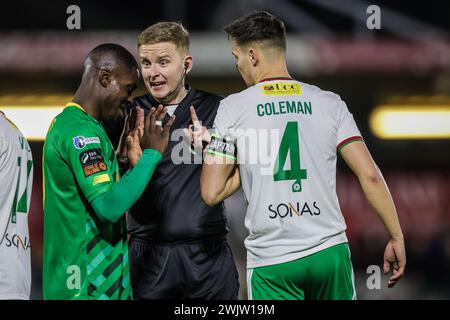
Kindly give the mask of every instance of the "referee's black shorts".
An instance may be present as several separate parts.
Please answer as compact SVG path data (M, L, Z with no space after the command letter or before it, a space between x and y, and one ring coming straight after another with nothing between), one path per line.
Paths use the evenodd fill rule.
M210 240L202 240L186 243L168 243L148 242L131 236L129 249L131 281L134 299L178 299L227 300L234 300L238 299L239 283L238 274L231 250L225 238Z

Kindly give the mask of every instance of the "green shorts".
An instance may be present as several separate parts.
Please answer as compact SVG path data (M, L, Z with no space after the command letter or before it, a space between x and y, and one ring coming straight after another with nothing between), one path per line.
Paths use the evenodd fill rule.
M343 243L323 250L311 255L299 259L284 263L250 269L247 270L247 276L248 298L251 300L352 300L356 299L356 294L354 284L354 276L352 267L349 247L347 243Z

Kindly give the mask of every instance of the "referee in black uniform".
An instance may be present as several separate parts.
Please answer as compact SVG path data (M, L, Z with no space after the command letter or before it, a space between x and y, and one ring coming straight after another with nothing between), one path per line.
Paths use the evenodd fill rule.
M128 230L130 234L130 247L131 281L135 299L217 299L226 300L237 299L239 287L238 275L231 250L226 240L227 228L222 203L213 207L206 206L201 197L200 184L201 164L174 164L171 158L172 150L179 142L169 140L169 145L146 190L130 211L128 217ZM189 34L181 24L174 22L160 22L149 27L141 33L138 43L142 75L149 94L136 98L135 102L146 111L161 104L166 105L169 114L175 114L176 118L171 131L188 128L192 123L189 107L193 105L204 127L212 127L221 97L185 86L185 76L191 70L193 62L192 57L189 53Z

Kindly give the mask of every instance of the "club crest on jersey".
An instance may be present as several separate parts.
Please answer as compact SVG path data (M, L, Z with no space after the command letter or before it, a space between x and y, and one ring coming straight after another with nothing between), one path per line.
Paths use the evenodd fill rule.
M281 82L276 82L278 83L263 84L261 87L262 93L267 96L289 95L300 95L302 92L301 86L297 83Z
M77 137L73 137L73 143L76 149L83 149L86 145L91 144L100 144L100 140L99 137L93 137L75 136Z

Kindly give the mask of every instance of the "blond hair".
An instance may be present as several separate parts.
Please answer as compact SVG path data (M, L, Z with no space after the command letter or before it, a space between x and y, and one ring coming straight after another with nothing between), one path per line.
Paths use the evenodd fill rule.
M187 53L189 52L189 34L182 24L177 22L160 22L150 26L141 33L138 40L138 47L145 45L158 43L165 42L173 43L176 47L181 49Z

